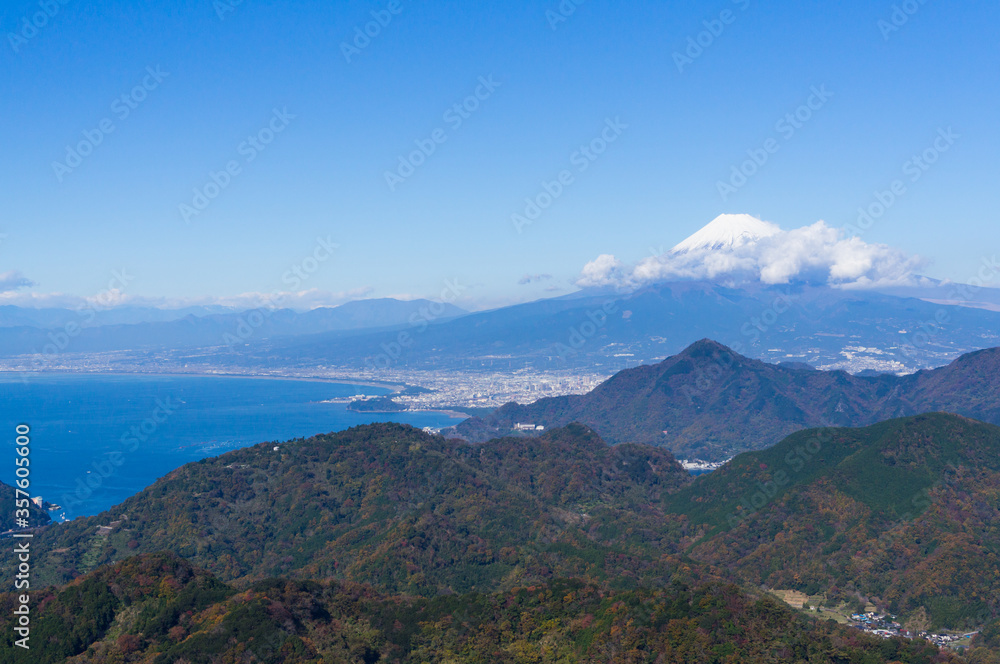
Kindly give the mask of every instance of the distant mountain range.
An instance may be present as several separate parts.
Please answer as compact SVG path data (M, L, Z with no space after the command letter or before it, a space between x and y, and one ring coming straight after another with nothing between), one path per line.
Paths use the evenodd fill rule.
M110 309L94 314L78 311L0 307L0 357L46 353L48 348L56 348L56 354L86 353L131 350L219 347L242 350L245 345L276 337L379 329L413 325L426 319L446 320L464 315L465 311L451 304L418 299L405 301L386 298L353 301L337 307L298 312L288 309L266 309L218 313L213 309L160 310L156 309Z
M510 433L518 422L557 428L571 422L585 423L610 443L632 442L665 447L678 456L718 461L743 451L767 448L796 430L820 426L863 426L891 418L933 411L949 411L1000 425L1000 347L967 354L944 367L900 377L892 375L854 376L841 371L819 371L799 365L774 365L747 358L714 341L702 340L658 364L623 370L587 394L547 398L525 405L510 403L483 417L471 418L454 427L454 433L475 442Z
M409 345L386 362L390 367L423 370L582 370L611 373L630 366L662 360L700 338L714 338L747 355L771 361L795 361L822 368L842 368L855 373L867 370L902 373L943 365L963 353L1000 344L1000 312L932 303L867 291L852 291L809 285L727 287L712 283L687 281L648 286L631 293L619 293L611 289L589 289L567 296L466 315L455 320L407 329ZM398 341L399 331L343 335L322 334L281 339L248 345L240 354L217 354L212 361L243 366L266 366L271 363L302 367L333 364L356 368L385 367L379 361Z
M35 308L10 305L0 305L0 328L11 327L32 327L46 329L52 329L73 323L96 326L105 325L128 325L141 323L166 322L177 320L190 316L199 317L217 314L238 313L238 310L221 306L194 306L170 309L166 308L129 306L107 306L96 303L91 307L83 307L77 310L64 308Z
M643 260L630 272L620 265L609 274L577 283L591 285L569 295L472 313L442 301L370 299L305 312L265 308L241 311L215 306L168 309L128 306L80 310L0 307L0 356L8 367L46 369L43 355L59 367L128 365L129 371L146 364L159 370L190 366L246 372L292 369L299 373L318 366L361 372L388 370L495 372L525 371L611 373L624 368L658 362L700 338L713 338L744 355L773 362L795 362L823 369L843 369L852 373L905 373L941 366L967 352L1000 345L1000 290L952 283L911 274L912 264L899 256L878 258L821 223L791 232L746 214L722 214L668 251ZM976 267L979 275L995 274L995 260ZM807 236L825 248L803 252ZM75 355L107 353L100 363Z
M657 362L680 351L698 338L713 338L745 355L773 362L793 362L857 373L905 373L943 365L964 353L1000 344L1000 311L959 305L971 303L943 285L924 288L936 303L914 297L795 283L779 286L748 284L732 287L704 281L680 281L645 286L629 292L608 288L590 288L565 296L471 314L447 303L426 301L366 300L300 313L285 309L219 313L200 311L175 318L126 323L128 315L110 310L91 321L74 312L9 308L0 311L0 358L22 358L21 365L44 364L43 359L69 361L78 353L114 353L112 360L141 365L155 352L157 368L194 363L245 371L334 366L347 370L399 369L445 371L583 371L609 374L624 368ZM978 289L969 296L985 302L1000 298L992 289ZM180 312L160 312L170 318Z

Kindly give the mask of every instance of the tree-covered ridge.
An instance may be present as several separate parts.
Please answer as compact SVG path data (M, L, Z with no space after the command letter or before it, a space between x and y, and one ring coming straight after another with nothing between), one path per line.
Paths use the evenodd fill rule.
M33 592L29 650L23 651L14 646L14 610L17 605L17 593L0 594L1 619L0 650L3 662L61 662L86 650L92 644L113 635L120 650L126 653L136 652L144 641L169 638L178 634L177 626L184 615L190 615L230 596L235 592L211 576L171 554L156 554L130 558L122 562L104 567L57 590L52 588Z
M884 662L922 664L960 662L957 658L922 641L876 639L831 623L808 619L767 596L751 596L732 585L716 583L699 584L680 577L658 588L617 591L575 580L560 580L488 594L475 593L427 598L385 596L359 584L271 579L238 592L169 554L149 554L100 569L61 589L47 591L36 613L31 660L34 664L68 662L93 664L258 662L287 664L328 662L375 663L466 662L470 663L573 662L629 663L696 662L727 664L786 662L878 664ZM10 610L0 614L1 633L9 634ZM9 642L2 643L3 661L16 661ZM10 608L13 596L0 594L0 608Z
M953 415L932 414L882 423L865 429L831 429L802 432L767 450L742 455L726 466L666 499L668 511L683 512L705 535L689 552L697 559L731 569L749 582L840 598L864 597L903 616L926 612L932 627L977 627L1000 613L1000 428Z
M678 456L721 460L742 452L767 448L795 431L824 426L867 426L886 419L944 410L1000 425L1000 347L966 354L945 367L904 376L855 376L842 371L819 371L801 367L771 364L747 358L716 342L706 339L659 363L627 369L616 374L587 394L547 398L525 405L510 403L485 416L471 418L454 427L457 434L476 442L508 433L518 421L553 427L578 422L588 425L610 443L640 443L666 447Z
M571 426L536 439L501 439L478 447L443 439L404 425L376 424L278 446L260 445L182 467L107 513L56 527L36 536L35 568L46 582L63 582L102 564L137 554L169 549L227 580L285 575L342 579L373 584L381 590L419 594L492 590L559 575L611 580L619 584L664 578L674 563L661 556L666 549L661 498L691 480L667 451L635 446L610 447L583 426ZM112 523L110 532L97 530Z
M329 579L369 585L379 592L430 597L441 594L493 593L570 577L617 592L664 586L681 576L699 584L722 580L826 595L830 601L872 602L901 616L904 622L923 616L928 627L976 628L1000 616L1000 428L953 415L933 414L891 421L863 429L824 429L798 433L769 450L741 455L720 470L692 481L665 450L639 445L608 446L587 427L573 425L538 438L508 438L477 446L446 440L403 425L379 424L280 445L264 444L183 467L102 516L46 528L33 539L33 570L40 581L63 583L100 566L137 554L171 550L244 591L262 578Z

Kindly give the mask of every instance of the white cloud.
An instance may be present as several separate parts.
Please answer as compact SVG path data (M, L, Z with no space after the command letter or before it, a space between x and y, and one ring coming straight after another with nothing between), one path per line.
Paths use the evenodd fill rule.
M28 287L35 285L19 271L14 270L0 273L0 294L9 292Z
M669 252L644 259L629 271L612 255L602 255L584 267L577 285L582 287L613 284L636 286L658 281L704 279L732 283L756 281L766 284L784 284L793 281L804 281L842 288L873 288L916 283L914 271L926 264L924 260L883 244L871 244L819 222L789 231L778 230L767 236L756 235L752 240L713 246L705 242L693 243L686 240ZM729 226L725 231L731 235L734 215L724 215ZM705 236L711 224L695 234Z
M518 285L526 285L538 282L553 280L553 276L549 274L527 274L518 280Z
M87 298L62 293L0 292L0 304L39 308L63 308L75 310L86 308L101 310L124 306L151 307L166 309L176 309L195 306L219 306L241 311L262 307L272 307L309 310L321 307L332 307L353 300L366 298L374 292L373 287L363 287L346 291L334 292L313 289L294 292L249 292L231 296L211 297L153 297L127 294L118 289L109 289Z
M580 279L575 283L579 286L584 287L601 286L620 283L624 277L623 264L610 254L603 254L584 266Z

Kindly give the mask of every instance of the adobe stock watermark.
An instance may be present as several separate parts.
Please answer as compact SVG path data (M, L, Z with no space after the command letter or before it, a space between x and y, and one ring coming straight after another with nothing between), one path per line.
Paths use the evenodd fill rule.
M759 316L753 316L740 327L740 334L747 339L752 346L761 340L761 335L766 333L777 324L781 317L794 306L797 297L790 292L777 294L769 306L763 310ZM743 343L735 343L732 348L736 353L743 353Z
M426 138L414 140L416 149L405 155L398 155L398 164L394 171L386 170L383 177L390 191L395 192L397 187L413 175L441 145L449 139L448 131L442 127L437 127ZM490 98L501 85L491 75L478 77L478 84L473 93L453 105L443 113L442 119L451 131L456 131L480 108L481 104Z
M243 4L244 0L214 0L213 7L219 20L225 20L228 14L231 14L235 12L237 7Z
M952 322L952 313L950 307L941 307L935 311L934 317L920 322L909 335L905 343L901 346L900 351L905 357L912 359L916 357L918 349L924 348L934 343L944 327ZM995 282L1000 276L1000 262L995 254L991 257L983 257L977 271L968 279L968 283L953 284L948 294L948 300L955 303L967 303L974 302L975 291Z
M399 15L403 10L403 6L400 0L390 0L383 9L371 11L372 20L361 26L355 26L353 39L349 42L345 41L341 42L340 49L347 63L351 63L353 58L359 55L381 34L383 29L389 26L395 16Z
M178 207L181 218L187 223L204 212L215 199L232 184L233 180L243 172L243 167L253 162L297 116L289 113L286 106L282 109L274 108L271 117L263 127L255 133L250 135L236 147L236 152L244 159L231 159L218 171L209 171L208 180L204 185L194 188L191 203L181 203Z
M686 45L682 51L676 51L671 55L679 73L683 74L686 67L692 64L706 52L727 29L731 25L736 22L739 14L728 8L721 11L718 16L702 21L704 29L696 34L687 38ZM751 4L751 0L731 0L741 12L746 11Z
M580 354L584 346L600 332L605 329L612 316L620 311L623 304L629 301L640 289L640 283L628 281L614 283L614 294L605 299L599 307L595 307L585 312L583 321L569 328L566 343L558 342L553 345L553 349L561 362L566 363L569 358Z
M38 3L39 11L23 16L20 22L20 29L16 32L8 32L8 41L15 54L19 53L21 48L38 35L40 31L48 25L50 20L59 14L61 7L66 6L72 0L42 0Z
M616 299L610 299L603 301L602 306L593 308L585 312L585 320L578 325L570 327L566 343L558 342L553 347L560 360L565 363L569 357L579 354L584 345L606 327L609 317L620 310L619 303Z
M576 11L587 0L561 0L555 9L548 9L545 13L545 17L551 29L555 31L561 23L565 23Z
M798 298L790 292L779 292L760 314L752 316L740 326L740 334L752 345L758 343L763 335L775 327L784 314L791 310ZM706 367L698 367L693 374L694 382L680 386L680 391L688 400L688 404L693 404L696 398L702 396L731 370L735 359L732 354L715 352L713 356L713 362ZM747 351L743 341L739 341L731 345L730 350L736 354L742 354Z
M884 41L888 41L893 33L897 32L908 23L911 17L918 13L927 0L904 0L901 3L892 5L892 11L887 19L880 19L877 23L877 27L882 35Z
M784 456L784 468L779 468L770 473L770 478L756 483L755 487L742 496L737 507L738 511L731 512L727 517L728 528L734 528L745 522L748 518L758 512L778 496L784 487L790 485L823 448L824 445L832 441L832 434L824 430L819 430L803 444L796 447Z
M949 128L939 128L933 143L921 152L910 157L901 167L903 177L893 180L886 190L876 190L873 195L875 200L867 205L858 208L858 216L855 224L848 225L845 229L849 236L860 236L876 224L908 191L906 182L913 184L920 180L938 161L942 154L950 150L961 136Z
M780 149L782 145L792 139L834 95L823 85L810 87L811 93L804 103L778 120L773 127L778 136L766 139L760 147L746 150L748 158L738 165L732 165L730 175L727 181L717 180L716 188L724 202L746 185L750 178L757 174Z
M962 468L949 460L943 467L942 476L929 486L916 492L909 501L914 511L907 511L891 525L883 530L878 539L879 544L885 545L902 535L907 523L911 522L933 505L932 492L945 487L953 487L957 485L963 474Z
M76 169L104 142L105 138L118 128L113 117L105 117L97 123L95 128L82 131L83 138L74 145L66 145L66 157L61 161L52 161L52 167L58 182L62 183L65 177ZM155 68L151 66L146 67L146 74L137 85L127 92L122 94L111 102L110 109L119 122L125 121L148 97L151 92L155 91L170 74L161 70L159 64Z
M294 291L299 289L319 270L321 266L332 258L340 246L328 236L317 238L312 252L292 265L282 275L282 283L288 286ZM239 315L234 331L223 333L222 341L231 347L243 344L280 308L277 303L284 295L276 288L262 306Z
M416 342L415 336L424 333L434 321L441 319L446 311L445 304L451 304L468 288L460 283L456 280L445 280L445 286L438 297L431 300L431 304L421 308L416 312L412 313L408 319L409 329L399 331L393 341L380 344L381 353L364 358L364 366L370 370L385 370L391 368L393 364L399 361L408 348L412 348Z
M154 398L154 406L148 417L130 427L120 435L118 448L104 454L90 464L90 468L77 478L71 493L62 494L59 504L64 507L79 507L106 483L108 479L116 474L126 461L127 456L139 449L140 445L149 441L160 427L173 415L180 406L179 402L174 401L170 396L165 399Z
M94 322L98 313L109 309L120 302L123 290L135 279L124 269L114 270L106 288L84 302L86 303L76 309L79 319L66 322L62 327L48 331L47 337L49 342L44 345L40 351L34 350L30 362L32 371L40 371L53 364L55 358L69 349L73 339L80 335L84 328ZM22 373L22 382L27 382L27 374Z
M568 157L571 168L561 170L551 181L544 180L539 184L542 190L535 195L524 199L526 205L522 211L511 215L511 221L517 233L522 235L525 227L535 223L552 204L563 195L566 189L576 182L574 173L581 174L588 170L590 166L606 152L609 146L617 141L629 126L621 121L617 115L614 119L605 118L605 125L598 135L581 146Z

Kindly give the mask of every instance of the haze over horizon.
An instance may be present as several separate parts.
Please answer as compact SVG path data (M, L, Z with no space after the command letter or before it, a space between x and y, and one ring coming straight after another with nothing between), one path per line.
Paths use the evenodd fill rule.
M254 294L288 293L286 305L304 309L370 297L438 297L450 282L464 285L458 306L481 309L568 293L583 285L609 283L618 273L649 279L706 277L658 259L721 214L749 214L777 226L812 258L784 268L752 258L766 284L821 264L838 285L868 286L914 273L966 283L991 259L997 207L992 175L1000 135L991 118L1000 100L990 74L1000 62L991 31L1000 9L978 3L953 8L929 2L900 19L891 4L835 6L784 2L767 6L745 0L682 7L636 4L513 2L500 7L394 2L301 3L294 13L266 2L184 2L140 7L118 0L92 7L67 2L36 31L22 29L38 2L7 2L0 19L5 34L2 114L9 123L0 175L12 194L0 221L0 303L58 306L113 291L115 303L254 305Z

